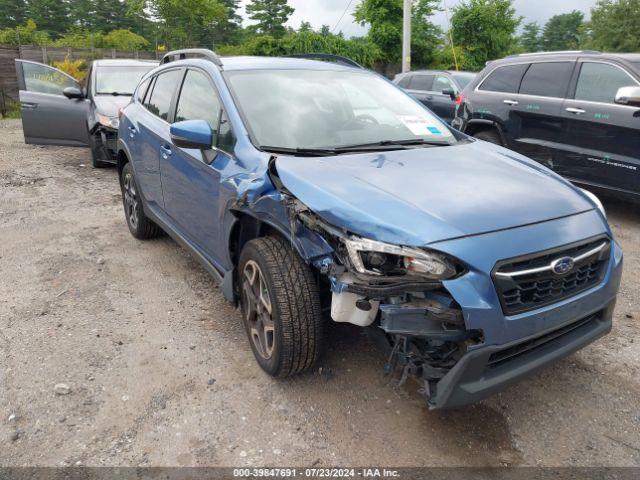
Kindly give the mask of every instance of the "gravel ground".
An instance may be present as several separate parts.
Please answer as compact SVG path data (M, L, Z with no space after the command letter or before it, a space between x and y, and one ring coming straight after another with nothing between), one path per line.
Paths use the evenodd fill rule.
M19 121L0 121L0 465L218 466L269 465L489 466L512 465L640 466L640 307L640 214L636 207L606 201L612 225L627 257L613 333L539 375L471 408L446 412L428 412L413 386L398 391L382 376L383 359L356 327L331 325L327 350L316 372L280 382L264 376L252 357L238 311L228 304L204 270L168 237L144 243L131 238L125 224L115 169L93 170L87 150L24 145Z

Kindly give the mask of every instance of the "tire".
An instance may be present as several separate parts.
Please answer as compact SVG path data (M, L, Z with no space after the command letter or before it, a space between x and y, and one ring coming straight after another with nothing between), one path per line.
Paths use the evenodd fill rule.
M497 130L492 129L490 130L485 130L477 132L473 136L478 139L502 146L505 146Z
M92 166L95 168L106 168L114 165L113 164L100 160L100 150L98 146L97 140L94 135L90 135L89 140L91 154Z
M238 282L243 320L250 344L257 362L266 373L274 377L288 377L311 369L317 361L322 345L323 328L319 289L311 269L285 241L279 237L269 236L252 240L246 244L241 253L239 264ZM259 291L262 295L254 295Z
M122 170L121 179L121 187L125 217L131 234L136 238L142 240L151 239L160 235L162 231L156 224L145 215L141 198L131 165L130 163L126 163Z

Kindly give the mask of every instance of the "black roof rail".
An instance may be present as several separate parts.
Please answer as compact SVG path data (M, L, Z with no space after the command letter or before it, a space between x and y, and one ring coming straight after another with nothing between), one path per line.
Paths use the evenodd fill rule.
M167 64L173 61L186 59L189 58L203 58L209 60L222 69L223 65L220 57L214 52L208 49L195 49L182 49L168 52L163 57L160 64Z
M291 58L307 59L314 60L312 59L331 62L360 69L365 69L360 64L349 58L337 55L321 53L306 53L304 54L293 54L285 56Z

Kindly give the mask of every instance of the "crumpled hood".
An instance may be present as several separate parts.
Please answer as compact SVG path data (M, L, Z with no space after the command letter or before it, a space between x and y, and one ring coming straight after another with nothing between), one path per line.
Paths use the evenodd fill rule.
M130 96L97 95L96 95L93 98L96 108L97 113L111 117L117 117L119 109L129 104L131 100Z
M409 150L328 157L298 157L282 156L277 158L276 168L283 185L304 204L329 223L365 237L396 244L420 246L448 239L506 229L571 215L593 209L593 205L560 177L535 162L509 150L482 142L474 142L448 147L422 148Z

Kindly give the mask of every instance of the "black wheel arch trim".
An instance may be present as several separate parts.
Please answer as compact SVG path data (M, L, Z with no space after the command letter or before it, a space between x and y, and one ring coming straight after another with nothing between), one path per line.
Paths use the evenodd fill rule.
M503 145L508 145L507 139L505 134L504 129L500 123L494 120L484 119L471 119L468 120L464 130L464 132L470 135L472 135L468 133L469 128L473 126L484 126L488 127L493 128L497 131L500 136Z

